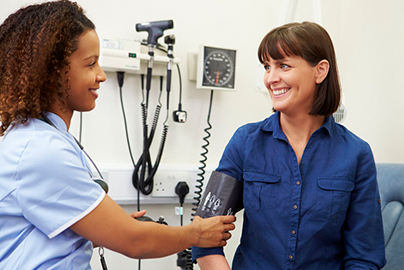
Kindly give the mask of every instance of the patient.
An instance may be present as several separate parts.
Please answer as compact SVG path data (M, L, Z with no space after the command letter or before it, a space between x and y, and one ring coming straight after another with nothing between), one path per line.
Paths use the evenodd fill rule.
M382 219L374 158L370 146L343 126L335 123L332 114L337 110L340 100L340 86L334 49L328 33L319 25L309 22L287 24L271 30L263 39L258 50L258 57L265 70L264 82L272 100L275 113L263 121L244 125L236 131L225 149L217 170L243 182L244 218L242 236L233 261L232 270L264 269L268 270L291 269L329 270L352 269L381 269L386 262L385 257ZM202 249L194 247L193 256L203 270L230 269L221 248Z

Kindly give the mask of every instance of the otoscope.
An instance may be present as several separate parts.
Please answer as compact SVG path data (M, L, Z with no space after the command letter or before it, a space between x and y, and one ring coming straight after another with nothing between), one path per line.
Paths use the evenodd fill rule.
M164 20L166 21L145 22L136 24L136 30L139 32L143 31L147 31L149 34L147 43L150 44L157 45L157 39L163 35L163 31L167 29L172 29L174 25L172 20Z
M147 43L149 47L149 53L150 59L148 65L146 83L147 98L150 90L151 84L152 71L154 59L154 50L157 44L157 40L163 35L163 31L167 29L172 29L174 25L173 24L173 20L164 20L166 21L145 22L136 24L136 31L140 32L143 31L148 31L148 36Z

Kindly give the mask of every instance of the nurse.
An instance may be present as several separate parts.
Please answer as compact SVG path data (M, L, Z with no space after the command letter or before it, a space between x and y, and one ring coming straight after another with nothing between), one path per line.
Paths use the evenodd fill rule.
M242 236L233 261L232 270L264 269L268 270L291 269L329 270L352 269L381 269L385 263L384 241L379 192L377 184L375 163L370 146L343 126L335 123L332 114L337 110L340 100L340 86L334 49L331 39L325 29L315 23L305 22L287 24L271 30L263 39L258 50L258 56L265 69L264 81L273 102L274 114L261 122L246 124L237 130L226 147L217 170L243 182L244 214ZM193 247L193 256L203 270L229 269L222 248L202 249Z
M234 229L235 216L217 217L207 220L196 217L191 225L180 227L172 227L150 222L138 222L135 218L144 215L144 211L130 215L117 205L89 175L85 156L68 130L74 111L90 111L95 107L99 86L107 79L99 64L99 40L93 23L85 16L81 7L71 1L63 0L34 5L21 9L8 17L0 27L0 136L4 136L0 148L0 269L89 269L93 246L102 246L134 258L156 258L176 253L193 245L203 247L224 246L230 237L228 231Z

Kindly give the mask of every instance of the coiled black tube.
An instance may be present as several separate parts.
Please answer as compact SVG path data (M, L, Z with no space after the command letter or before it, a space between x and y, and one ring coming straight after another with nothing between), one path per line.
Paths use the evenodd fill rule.
M201 154L201 155L203 159L199 161L202 165L198 168L201 172L197 174L200 178L195 181L197 181L195 193L196 195L194 198L195 202L193 202L194 208L191 209L196 212L197 208L199 205L202 195L202 190L204 178L207 158L209 142L209 140L208 140L211 136L209 130L212 129L212 125L210 124L210 120L211 110L213 98L213 90L211 90L210 100L207 121L208 127L204 129L204 130L207 135L203 139L206 143L201 147L205 150ZM192 216L196 215L192 212Z
M163 127L162 137L161 139L159 148L157 158L150 175L151 175L153 178L156 173L159 165L160 163L164 148L168 132L168 127L169 126L165 125Z
M200 178L195 181L197 181L195 193L197 195L193 198L194 200L193 204L195 207L191 209L193 210L191 221L192 221L196 211L199 205L202 195L202 190L204 178L207 158L208 151L208 147L210 143L208 139L211 137L209 130L213 129L210 121L211 110L213 101L213 90L211 90L210 100L208 113L207 120L208 127L204 129L204 130L207 135L203 139L206 143L201 147L205 150L201 154L203 160L200 160L201 166L199 167L200 173L197 174ZM193 270L192 253L192 248L187 248L189 249L184 250L186 258L185 270Z
M143 139L143 152L135 166L134 171L132 177L132 182L134 187L142 192L143 194L147 195L151 193L153 186L152 182L150 187L150 181L146 182L139 180L141 179L145 179L145 171L147 167L149 175L151 171L151 162L148 145L149 145L148 131L147 118L147 111L146 104L142 102L141 106L142 112ZM139 169L142 168L140 172L140 178L139 175ZM149 166L146 165L149 164Z
M189 249L183 250L186 261L185 264L185 268L183 269L188 270L193 270L192 255L192 251L189 247Z
M159 149L156 160L153 166L150 155L150 147L152 143L155 133L162 105L160 101L162 91L163 77L160 77L160 94L153 121L152 126L150 131L150 135L148 135L147 117L147 99L146 104L142 102L142 113L143 135L143 152L138 161L134 169L132 176L132 182L135 188L141 191L145 195L149 195L153 190L154 177L156 173L159 166L165 143L168 131L168 126L164 123L162 136ZM147 172L147 178L146 175L146 170Z

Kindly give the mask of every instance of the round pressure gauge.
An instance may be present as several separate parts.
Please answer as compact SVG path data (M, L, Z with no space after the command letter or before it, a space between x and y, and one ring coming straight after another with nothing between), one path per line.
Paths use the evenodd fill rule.
M235 72L236 52L235 50L202 46L199 56L198 67L197 88L219 90L235 90Z

